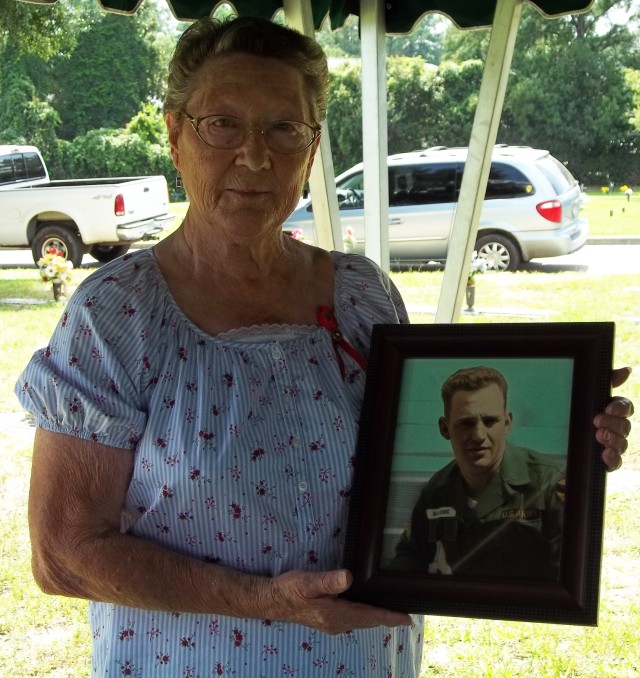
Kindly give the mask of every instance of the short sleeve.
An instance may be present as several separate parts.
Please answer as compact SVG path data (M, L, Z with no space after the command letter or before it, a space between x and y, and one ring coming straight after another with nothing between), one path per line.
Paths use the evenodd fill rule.
M372 261L363 256L354 254L332 253L336 262L337 276L336 305L335 312L341 330L345 337L364 358L368 359L372 330L374 324L401 324L409 322L408 314L400 294L388 275Z
M94 275L79 286L64 312L47 346L35 353L19 379L15 391L23 407L34 415L37 425L51 431L69 434L108 445L128 449L135 447L145 427L147 416L142 395L151 382L151 375L146 374L145 365L151 364L148 315L144 313L144 295L139 285L128 277L125 269L124 275Z

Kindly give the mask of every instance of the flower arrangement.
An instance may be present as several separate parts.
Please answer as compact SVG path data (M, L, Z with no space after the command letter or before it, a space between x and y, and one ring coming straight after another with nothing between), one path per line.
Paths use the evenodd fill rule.
M487 271L489 267L487 259L483 257L479 257L477 251L474 250L468 276L467 284L474 284L474 280L475 276L479 273L483 273Z
M345 230L343 238L344 250L345 252L349 252L353 251L354 247L355 247L356 241L353 229L351 226L347 226Z
M352 252L356 243L355 235L352 226L347 226L344 232L343 238L344 252ZM301 228L295 228L289 233L291 238L305 242L308 242Z
M307 244L312 244L310 240L306 236L302 228L297 228L289 233L290 237L296 240L298 240Z
M70 280L73 264L64 256L63 252L54 248L50 248L37 262L41 278L45 282L49 282L66 284Z

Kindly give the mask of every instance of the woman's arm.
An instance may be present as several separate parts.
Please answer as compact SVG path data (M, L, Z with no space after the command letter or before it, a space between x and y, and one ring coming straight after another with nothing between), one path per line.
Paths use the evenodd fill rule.
M34 578L43 591L133 607L174 612L211 613L243 617L276 619L295 622L330 633L381 625L390 626L411 624L408 615L334 598L350 586L351 575L343 570L322 573L292 572L273 578L251 575L182 555L148 541L120 532L121 512L133 469L134 453L38 428L35 439L29 505L29 514Z

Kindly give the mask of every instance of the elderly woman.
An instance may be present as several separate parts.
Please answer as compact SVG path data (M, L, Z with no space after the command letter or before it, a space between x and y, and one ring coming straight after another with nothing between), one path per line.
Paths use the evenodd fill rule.
M367 354L372 324L407 322L405 307L388 277L366 258L317 249L283 235L281 224L295 206L311 168L326 110L327 62L314 41L265 20L241 19L220 23L207 19L194 23L181 38L171 64L165 113L172 155L191 202L182 227L155 247L109 263L87 279L72 297L48 347L35 355L17 386L21 400L37 417L30 504L34 575L44 592L90 599L94 675L175 676L383 675L407 677L419 675L422 619L337 598L350 585L350 575L341 567L358 418L363 394ZM597 422L597 436L608 436L607 461L615 467L626 444L630 403L617 401ZM341 336L327 329L337 322Z

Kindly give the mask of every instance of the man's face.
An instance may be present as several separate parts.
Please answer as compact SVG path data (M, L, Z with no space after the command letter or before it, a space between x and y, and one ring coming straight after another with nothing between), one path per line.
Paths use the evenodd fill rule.
M451 441L454 455L464 477L469 480L484 478L488 480L498 469L504 453L507 435L511 428L512 422L511 413L506 412L503 394L498 385L491 384L475 391L456 391L452 397L449 417L440 417L439 424L441 435Z

